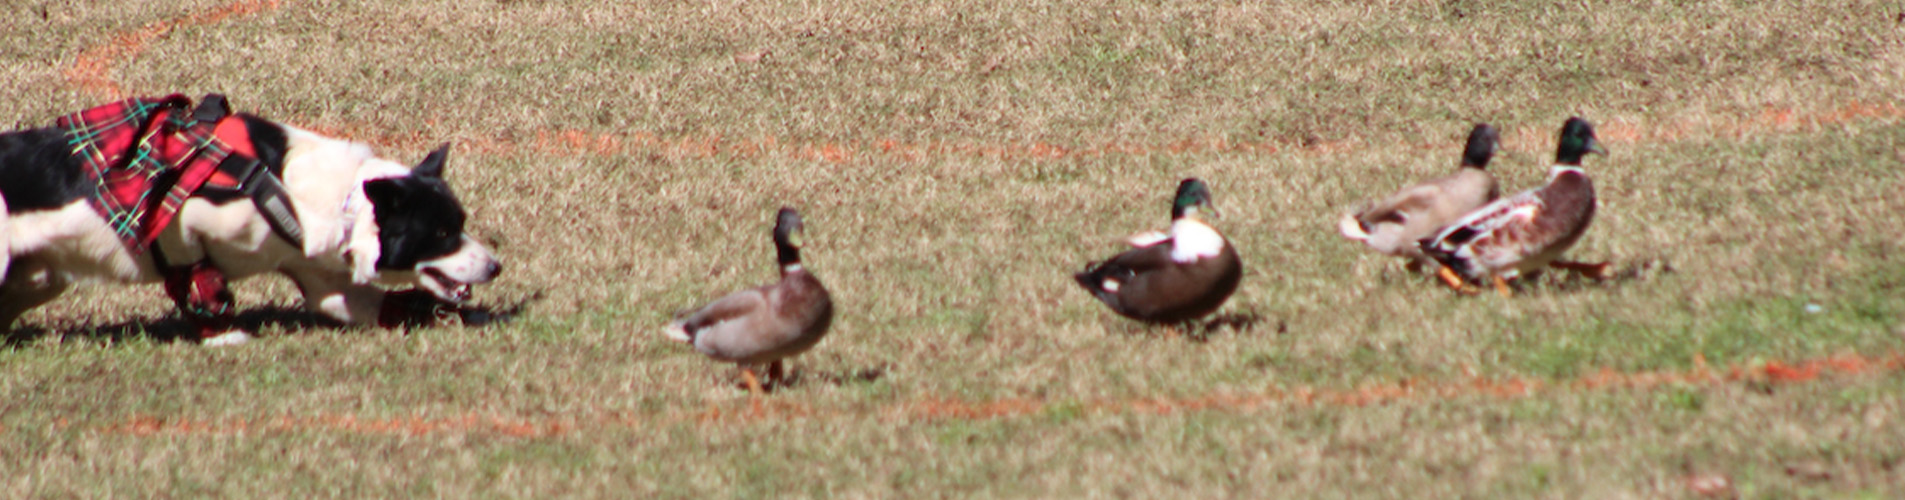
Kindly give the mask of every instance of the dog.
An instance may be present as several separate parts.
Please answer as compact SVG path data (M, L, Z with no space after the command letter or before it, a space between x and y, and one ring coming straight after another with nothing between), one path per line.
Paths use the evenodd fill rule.
M253 339L250 333L237 328L227 281L274 272L290 277L300 289L307 309L346 324L402 324L428 313L468 302L472 285L490 283L502 270L497 256L463 231L467 214L443 177L448 143L412 167L374 156L366 145L328 137L245 113L231 113L224 97L213 94L194 107L184 95L130 99L63 117L52 126L0 133L0 326L10 333L20 315L56 298L74 284L93 282L132 284L162 282L204 345L233 345Z

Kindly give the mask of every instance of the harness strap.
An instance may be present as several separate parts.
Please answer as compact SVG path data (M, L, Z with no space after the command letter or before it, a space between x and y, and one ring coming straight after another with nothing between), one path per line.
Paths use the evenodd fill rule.
M189 199L223 192L238 192L250 197L277 234L301 249L304 235L282 181L259 158L245 120L235 119L224 96L209 93L196 107L189 98L176 94L164 97L131 99L94 108L61 118L57 124L65 130L70 148L82 161L82 168L96 184L91 201L129 249L142 253L173 220Z
M155 243L149 248L164 280L164 288L186 319L198 329L199 338L207 338L228 331L236 321L233 293L227 288L227 277L207 258L186 265L172 266L166 264L159 245Z
M258 153L251 143L248 130L242 120L229 120L232 114L227 98L219 94L206 94L192 114L197 123L211 126L215 137L232 146L234 154L219 163L217 169L224 178L207 184L206 188L232 186L251 199L260 213L264 215L274 232L297 248L304 249L304 232L292 207L291 200L280 178L272 172L268 165L258 159Z

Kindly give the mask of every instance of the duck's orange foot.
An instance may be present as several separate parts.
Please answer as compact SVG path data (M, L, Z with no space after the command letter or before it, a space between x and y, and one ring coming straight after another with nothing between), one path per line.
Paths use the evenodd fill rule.
M1470 296L1478 294L1480 292L1467 286L1466 282L1453 272L1450 268L1443 266L1438 269L1437 275L1443 283L1457 293L1463 295Z
M751 367L743 367L742 372L743 380L746 388L752 395L757 397L763 395L765 392L762 385Z

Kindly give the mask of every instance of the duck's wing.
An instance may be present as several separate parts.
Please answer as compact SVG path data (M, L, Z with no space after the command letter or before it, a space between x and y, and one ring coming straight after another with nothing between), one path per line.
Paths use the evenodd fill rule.
M1133 276L1168 266L1173 263L1170 257L1172 245L1167 240L1149 246L1130 250L1116 255L1106 260L1089 264L1085 270L1074 275L1075 280L1082 286L1103 298L1108 294L1116 294Z
M1441 205L1446 204L1444 188L1435 184L1424 184L1411 187L1374 205L1362 212L1345 217L1339 224L1339 230L1349 239L1362 242L1380 252L1393 255L1413 254L1416 240L1439 228L1439 223L1433 221L1442 210Z
M1137 273L1164 267L1173 264L1171 256L1173 246L1173 240L1167 238L1163 240L1141 248L1136 248L1119 254L1101 264L1101 267L1112 267Z
M1416 215L1430 210L1444 193L1441 186L1434 184L1424 184L1410 187L1378 203L1359 215L1358 219L1368 228L1373 231L1373 226L1386 223L1405 224Z
M1535 219L1547 208L1540 197L1530 191L1508 198L1503 198L1482 207L1420 242L1420 250L1457 273L1473 278L1481 278L1488 272L1513 265L1521 258L1531 241L1527 233L1533 228Z
M1500 232L1528 226L1546 207L1541 198L1537 196L1535 191L1528 191L1509 198L1499 199L1472 212L1446 227L1430 238L1429 242L1448 248L1469 244Z
M668 336L679 341L694 343L698 337L707 331L726 323L736 322L752 315L762 314L770 310L765 291L766 287L762 287L735 292L708 304L691 314L672 323L668 330Z

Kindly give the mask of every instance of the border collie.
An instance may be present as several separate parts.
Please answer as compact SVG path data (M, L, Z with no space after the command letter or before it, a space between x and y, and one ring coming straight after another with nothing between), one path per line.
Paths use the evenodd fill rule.
M124 168L128 161L98 152L79 118L110 105L72 115L53 126L0 133L0 327L9 332L21 314L53 300L75 283L110 282L127 284L162 282L206 346L244 343L251 334L232 326L234 315L225 282L263 273L283 273L298 284L308 309L349 324L407 322L411 314L468 301L471 285L491 282L502 267L488 248L464 234L466 213L443 178L447 143L412 168L374 156L366 145L327 137L248 114L224 112L224 99L212 94L193 112L162 108L154 112L217 132L230 156L219 155L214 179L191 191L169 189L180 184L178 173L143 174L155 188L129 196L109 188L103 168ZM111 197L120 197L140 215L165 207L161 222L144 226L106 208ZM164 101L189 107L190 100L176 95L164 99L128 100L123 105ZM234 179L224 170L253 164L251 177ZM387 292L379 285L415 287L404 292ZM219 175L235 188L217 188ZM177 127L164 130L172 137L183 134ZM145 133L136 140L145 141L162 134Z

